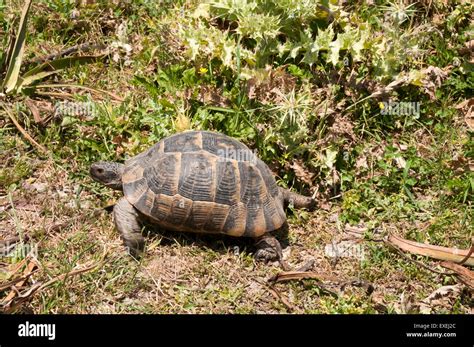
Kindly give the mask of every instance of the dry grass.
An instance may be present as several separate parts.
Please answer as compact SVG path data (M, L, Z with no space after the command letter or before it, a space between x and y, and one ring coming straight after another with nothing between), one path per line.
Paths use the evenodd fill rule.
M432 167L424 164L417 172L425 170L435 179L446 176L445 166L468 172L461 160L471 141L462 119L450 120L451 91L420 123L407 129L396 124L382 124L378 113L359 115L343 111L363 96L363 90L339 89L346 82L343 71L335 82L329 79L329 71L307 70L316 81L308 96L316 105L303 103L314 132L320 132L321 138L310 145L318 149L306 158L287 152L288 146L282 142L286 125L278 132L268 124L257 124L263 137L274 138L257 150L263 154L274 144L286 155L266 161L279 172L282 183L318 190L323 208L312 213L300 212L290 216L288 239L284 249L285 260L295 268L314 260L313 271L326 280L303 279L271 285L268 280L280 270L277 264L256 263L252 256L254 248L250 240L225 238L158 231L149 238L146 254L139 263L127 255L108 211L102 207L112 205L120 195L98 186L87 175L88 162L103 159L123 160L125 156L135 154L169 132L175 119L193 117L194 127L225 125L212 113L198 115L185 113L193 101L187 90L162 91L156 78L168 65L188 63L180 47L174 45L174 33L161 30L177 18L165 16L160 24L140 4L124 10L104 3L97 7L80 7L80 19L70 19L68 9L58 16L49 1L34 3L26 55L29 59L55 52L76 43L93 42L109 44L117 39L116 32L124 19L129 21L128 37L132 48L130 65L108 58L100 63L63 71L58 78L104 89L125 98L124 102L89 96L84 91L59 89L54 91L75 101L90 97L101 109L95 119L63 126L61 117L50 119L56 103L63 98L32 98L34 103L47 105L39 110L46 124L35 124L21 98L16 99L24 112L18 114L18 120L30 135L49 150L47 155L40 155L32 150L8 119L0 118L0 240L20 238L10 255L0 257L0 311L43 313L395 313L418 312L422 301L441 286L457 284L457 278L428 271L387 248L383 243L368 240L381 237L389 231L420 241L451 247L467 247L472 231L472 199L447 200L444 186L435 184L414 192L417 203L412 205L406 196L389 188L392 183L398 184L403 170L392 165L392 158L384 158L386 148L399 142L416 149L415 154L398 151L409 159L419 157L436 164ZM324 155L327 148L340 145L344 153L355 157L353 168L344 168L356 188L349 191L338 190L342 171L326 170L315 153ZM465 289L430 304L433 313L472 313L473 292ZM357 204L367 209L355 212L369 227L370 232L363 240L347 233L341 221ZM199 86L199 102L227 107L234 95L230 91ZM272 86L254 81L251 90L241 92L262 103L278 101ZM348 257L330 257L325 246L341 242L351 245L358 253ZM282 70L273 79L286 95L294 88L294 81ZM391 171L394 179L384 187L374 187L373 175L383 177ZM365 74L360 83L372 84L365 89L372 94L381 84ZM443 271L437 262L421 257L413 257L438 270ZM133 79L137 76L149 78L151 91ZM26 256L21 251L28 245L37 246L38 253ZM21 6L21 0L7 8L7 13L16 13ZM441 154L452 154L460 159L448 161ZM363 197L349 202L355 191ZM243 129L239 135L244 139L250 133ZM170 84L183 83L178 75ZM175 111L170 111L165 102L175 105ZM365 207L364 195L373 199ZM328 78L318 82L318 73ZM280 99L282 117L285 105ZM224 114L222 118L228 120L233 117ZM268 70L263 80L273 73ZM438 136L434 124L441 129Z
M295 269L310 260L314 261L314 271L329 279L323 283L308 279L276 284L271 289L268 279L280 270L276 264L255 263L252 257L253 245L246 240L164 232L155 233L150 237L146 255L139 263L127 255L115 230L111 216L107 211L94 209L100 204L95 197L86 191L77 194L77 186L69 180L65 172L47 160L37 166L33 174L12 197L13 203L3 200L0 224L1 239L12 237L18 233L29 236L28 244L38 244L38 269L20 288L21 292L39 282L44 282L87 264L98 264L89 271L52 284L33 295L16 308L15 312L54 313L236 313L336 313L404 312L410 305L414 306L436 289L438 283L449 283L453 281L410 264L394 253L385 258L381 264L372 264L374 252L388 252L383 245L356 240L365 252L363 261L353 258L329 258L325 252L325 245L351 239L333 213L320 210L311 214L308 220L303 222L293 218L289 230L289 245L283 250L286 259ZM356 279L370 281L374 292L368 293L364 288L346 284ZM468 312L468 305L457 302L456 312ZM1 266L2 272L11 270L12 265L7 262ZM439 307L440 312L454 308ZM3 291L3 299L11 289Z

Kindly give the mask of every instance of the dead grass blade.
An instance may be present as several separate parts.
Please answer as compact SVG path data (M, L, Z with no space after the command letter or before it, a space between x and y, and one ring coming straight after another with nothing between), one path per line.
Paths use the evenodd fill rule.
M29 86L35 82L53 74L55 74L63 70L74 66L88 64L96 62L100 59L104 57L102 54L98 56L80 56L68 57L46 62L30 70L20 77L17 86L18 91Z
M277 283L290 281L294 280L313 279L317 281L317 285L322 291L335 297L339 297L339 294L327 288L323 281L340 282L340 280L332 276L322 274L318 274L314 272L292 271L284 271L277 274L271 277L268 281L271 287Z
M3 108L5 112L6 112L10 119L16 127L29 142L40 150L43 154L47 154L48 153L45 147L44 147L33 139L24 128L20 125L11 111L7 108L2 105Z
M62 57L67 56L74 53L83 53L88 52L94 50L103 50L108 47L104 44L91 43L89 42L87 43L79 44L68 48L56 53L51 54L41 57L35 58L27 62L27 64L38 63L42 63L58 59Z
M26 99L25 102L26 105L30 110L33 116L34 120L36 124L43 124L43 119L41 118L39 110L35 103L30 100L31 99Z
M24 4L21 16L18 32L16 36L15 42L12 54L8 63L8 67L5 79L2 88L7 93L11 92L16 87L18 80L22 61L23 57L26 37L27 25L27 19L32 0L26 0L25 4Z
M3 73L7 67L7 62L9 62L14 48L15 38L14 36L11 32L8 36L5 47L6 47L6 51L4 51L4 54L0 60L0 73Z
M89 91L95 94L100 96L104 95L104 94L109 96L113 99L122 103L125 99L111 92L99 89L84 86L75 84L39 84L34 86L37 89L46 88L50 89L55 88L70 88L81 89Z
M31 259L27 259L27 264L23 272L23 276L13 285L11 286L11 290L9 294L3 299L3 302L11 302L15 297L18 293L18 291L26 282L28 278L32 275L34 271L38 266L36 262Z
M71 271L57 276L53 278L46 282L38 282L36 283L28 289L22 292L19 291L19 288L23 285L24 281L21 285L15 285L11 287L12 291L7 297L3 300L1 305L5 313L12 313L16 311L23 303L29 300L35 294L40 292L56 282L63 281L70 277L90 271L101 265L105 261L106 254L104 254L103 259L97 263L87 266L79 268L74 269Z
M472 255L472 246L470 251L444 247L427 244L404 239L396 235L393 234L388 237L387 242L401 250L414 254L426 256L439 260L443 260L458 263L462 262L470 266L474 266L474 258Z
M440 265L454 272L461 282L468 286L472 289L474 289L474 272L458 264L456 264L451 262L445 261L440 264Z
M295 311L295 306L290 303L276 288L270 286L266 286L266 288L272 295L276 299L280 301L287 309L291 311Z
M308 279L314 279L321 282L325 280L334 281L339 281L337 278L330 276L313 272L295 271L284 271L278 273L270 278L267 282L274 283L286 282L288 281Z

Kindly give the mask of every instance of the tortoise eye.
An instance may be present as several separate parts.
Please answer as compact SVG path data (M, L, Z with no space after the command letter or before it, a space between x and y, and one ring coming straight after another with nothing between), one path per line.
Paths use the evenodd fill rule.
M104 169L100 168L98 168L97 171L99 174L103 174L104 173Z

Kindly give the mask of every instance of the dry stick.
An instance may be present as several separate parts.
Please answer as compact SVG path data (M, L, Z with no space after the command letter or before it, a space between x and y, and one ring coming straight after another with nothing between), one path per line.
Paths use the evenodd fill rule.
M430 257L439 260L443 260L452 261L458 263L464 260L465 256L468 254L468 250L462 250L449 248L440 246L432 245L404 239L394 234L388 235L388 242L395 245L401 249L401 250L416 254ZM469 257L465 263L470 266L474 266L474 258Z
M70 276L80 274L91 270L99 266L102 261L93 265L80 269L75 269L70 272L59 275L48 281L44 283L38 282L25 292L21 293L13 285L12 290L16 291L16 296L19 300L11 305L13 301L11 301L2 305L5 309L5 313L10 313L14 311L19 305L30 298L34 294L51 285L58 281L64 280Z
M278 291L273 287L269 286L265 286L270 293L285 306L290 310L293 311L295 310L295 307Z
M445 261L440 264L440 265L445 268L449 269L455 272L460 281L462 282L471 288L474 289L474 272L461 265L451 262Z
M100 50L108 47L104 44L86 43L82 43L84 44L79 44L63 50L59 52L36 58L30 61L26 62L27 64L32 63L41 63L57 59L63 56L66 56L78 52L87 52L96 49Z
M340 296L337 293L327 288L327 286L322 283L323 279L328 280L334 282L338 282L338 280L332 276L325 275L312 272L286 271L288 272L281 272L271 277L268 281L271 285L281 282L287 282L285 281L308 279L314 279L318 281L317 285L322 291L332 295L336 297Z
M13 123L17 128L29 142L38 148L43 154L47 154L47 152L46 148L41 145L32 138L28 133L18 122L13 114L6 108L2 105L2 107L9 117Z
M16 236L2 240L0 240L0 247L8 247L12 244L14 244L20 241L20 237Z
M461 261L460 260L458 264L462 265L463 264L469 259L474 252L474 236L471 240L471 246L468 252L464 258Z
M394 249L401 255L406 259L426 269L435 273L448 276L452 275L456 274L452 272L445 272L436 270L428 266L421 262L414 259L413 259L407 255L397 246L387 240L386 239L385 244L386 244Z
M124 100L123 98L111 92L105 90L92 88L90 87L74 84L39 84L34 87L39 88L71 88L82 89L97 94L106 94L118 101L123 102Z
M55 232L59 231L63 228L67 227L73 223L73 222L80 221L89 216L89 215L85 213L82 213L78 215L68 219L69 220L61 222L50 225L49 224L47 231L50 232ZM91 217L96 217L107 208L98 208L93 210L92 209Z
M19 293L18 289L22 287L27 280L29 276L28 275L33 273L37 267L37 266L36 262L30 261L32 262L28 262L25 270L26 272L21 280L10 288L11 290L9 294L3 299L3 302L11 302Z
M51 285L58 281L65 281L68 277L86 272L96 268L105 262L108 252L106 252L102 255L102 259L96 263L92 265L81 268L74 269L71 271L57 276L48 281L43 283L39 282L35 283L31 288L21 294L14 285L11 290L16 291L16 296L19 300L12 305L12 299L8 302L4 302L2 306L6 308L4 312L9 313L13 311L23 302L27 300L31 296L37 292Z
M29 273L20 277L0 285L0 292L10 288L19 282L25 281L27 279L33 275L37 271L33 271Z

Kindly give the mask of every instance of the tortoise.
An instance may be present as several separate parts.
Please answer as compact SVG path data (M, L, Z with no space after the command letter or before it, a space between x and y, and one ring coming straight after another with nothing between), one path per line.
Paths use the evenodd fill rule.
M144 252L145 239L141 233L143 222L151 222L166 230L203 233L222 234L238 237L250 237L256 240L257 250L254 257L265 261L276 260L282 262L280 243L269 233L279 229L286 225L285 207L290 203L296 208L314 209L315 205L314 199L292 192L278 186L269 167L246 146L237 140L220 133L208 131L186 131L163 139L144 152L127 160L123 164L115 162L97 162L91 165L90 174L93 179L111 188L123 191L124 195L114 206L113 213L116 227L131 255L138 257Z

